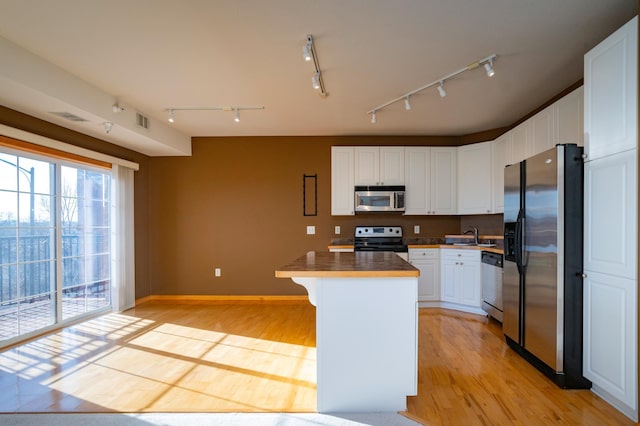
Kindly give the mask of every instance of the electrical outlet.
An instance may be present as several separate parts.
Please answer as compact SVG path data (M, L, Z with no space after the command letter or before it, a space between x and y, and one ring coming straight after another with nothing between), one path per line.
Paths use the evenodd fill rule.
M315 226L307 226L307 235L311 235L315 234Z
M221 269L219 268L215 268L215 277L220 277L221 275Z
M414 225L414 234L420 234L420 225Z
M339 235L341 232L341 227L339 226L335 226L334 234L335 233L337 235Z

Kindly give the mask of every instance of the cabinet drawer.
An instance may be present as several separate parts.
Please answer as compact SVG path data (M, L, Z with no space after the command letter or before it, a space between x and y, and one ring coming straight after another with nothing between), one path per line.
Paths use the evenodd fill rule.
M439 257L443 260L450 260L470 262L480 262L481 252L480 250L457 250L443 249Z
M440 249L409 249L408 252L410 261L433 259L437 260L440 256Z

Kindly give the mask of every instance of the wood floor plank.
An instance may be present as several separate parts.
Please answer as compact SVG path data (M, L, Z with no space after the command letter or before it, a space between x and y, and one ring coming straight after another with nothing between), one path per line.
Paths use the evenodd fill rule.
M149 301L125 313L106 315L0 352L0 412L312 412L316 410L315 308L306 302L237 304L213 303L169 303L165 301ZM419 357L418 396L408 398L407 416L429 425L530 425L549 424L582 425L631 425L631 421L588 390L561 390L505 345L499 323L480 316L441 309L419 309Z

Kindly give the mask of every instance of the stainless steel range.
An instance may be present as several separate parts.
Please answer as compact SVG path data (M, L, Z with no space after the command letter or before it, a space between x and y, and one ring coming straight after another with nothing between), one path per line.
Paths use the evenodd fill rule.
M354 251L388 251L401 253L408 251L407 246L403 241L402 226L356 226L354 240Z

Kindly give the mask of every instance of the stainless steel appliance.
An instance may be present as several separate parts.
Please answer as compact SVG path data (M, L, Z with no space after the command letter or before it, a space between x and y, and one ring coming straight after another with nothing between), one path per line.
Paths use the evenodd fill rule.
M503 322L502 276L503 274L503 254L484 251L481 254L481 274L482 296L482 307L484 311L497 320Z
M503 300L504 304L503 330L508 345L563 388L589 388L592 384L582 375L583 313L582 266L583 244L583 171L582 148L572 144L557 146L517 164L505 167L504 248Z
M403 241L402 226L356 226L354 240L354 251L378 251L407 252L407 246Z
M405 186L397 185L399 186L355 186L355 212L401 212L405 211Z

